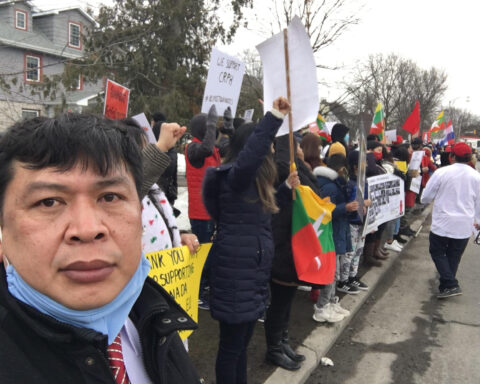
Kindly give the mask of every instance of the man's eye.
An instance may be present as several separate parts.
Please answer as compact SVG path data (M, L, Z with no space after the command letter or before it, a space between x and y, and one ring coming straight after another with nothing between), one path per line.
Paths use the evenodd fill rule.
M103 196L104 201L108 202L112 202L118 199L118 195L114 193L108 193Z
M56 200L52 198L48 198L40 201L40 205L47 207L53 207L55 205L56 201Z

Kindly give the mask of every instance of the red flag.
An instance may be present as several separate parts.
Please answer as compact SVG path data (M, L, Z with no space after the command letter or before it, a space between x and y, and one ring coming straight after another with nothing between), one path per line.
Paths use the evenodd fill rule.
M419 101L417 100L414 108L412 112L405 122L401 129L403 129L413 135L417 133L419 131L420 127L420 118Z

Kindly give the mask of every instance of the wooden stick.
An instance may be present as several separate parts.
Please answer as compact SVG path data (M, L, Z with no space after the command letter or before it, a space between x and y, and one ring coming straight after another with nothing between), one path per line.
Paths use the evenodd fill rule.
M285 60L286 76L287 94L287 98L291 106L291 99L290 76L289 52L288 45L288 31L286 27L283 32L284 32L284 52ZM293 126L292 111L290 111L288 115L289 131L289 142L290 164L290 173L294 168L294 149ZM296 194L295 189L292 188L292 200L296 200Z

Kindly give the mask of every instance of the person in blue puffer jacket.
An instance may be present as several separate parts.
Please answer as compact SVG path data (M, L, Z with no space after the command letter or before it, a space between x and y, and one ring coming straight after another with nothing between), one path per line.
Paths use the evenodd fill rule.
M247 371L246 350L257 320L264 314L268 297L268 287L274 251L273 237L271 226L271 215L279 210L278 205L291 199L291 187L295 188L299 183L297 172L291 172L286 181L275 191L274 185L277 176L272 149L272 143L285 115L290 112L290 105L285 98L279 98L274 101L272 110L256 125L252 123L244 124L237 129L231 139L229 149L222 166L207 168L202 191L205 207L216 223L216 232L209 256L211 260L210 283L210 307L212 317L220 322L220 338L216 364L216 383L247 383Z

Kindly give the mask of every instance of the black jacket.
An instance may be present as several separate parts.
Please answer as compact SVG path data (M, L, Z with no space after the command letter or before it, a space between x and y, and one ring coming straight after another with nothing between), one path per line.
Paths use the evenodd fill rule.
M2 265L0 269L0 383L5 384L57 384L92 384L97 383L114 384L114 380L108 364L106 348L107 340L105 336L93 330L75 327L58 321L17 300L7 290L5 270ZM196 328L196 325L163 289L148 277L140 296L131 311L130 318L136 326L141 340L145 367L153 383L200 383L199 378L178 335L177 330Z

